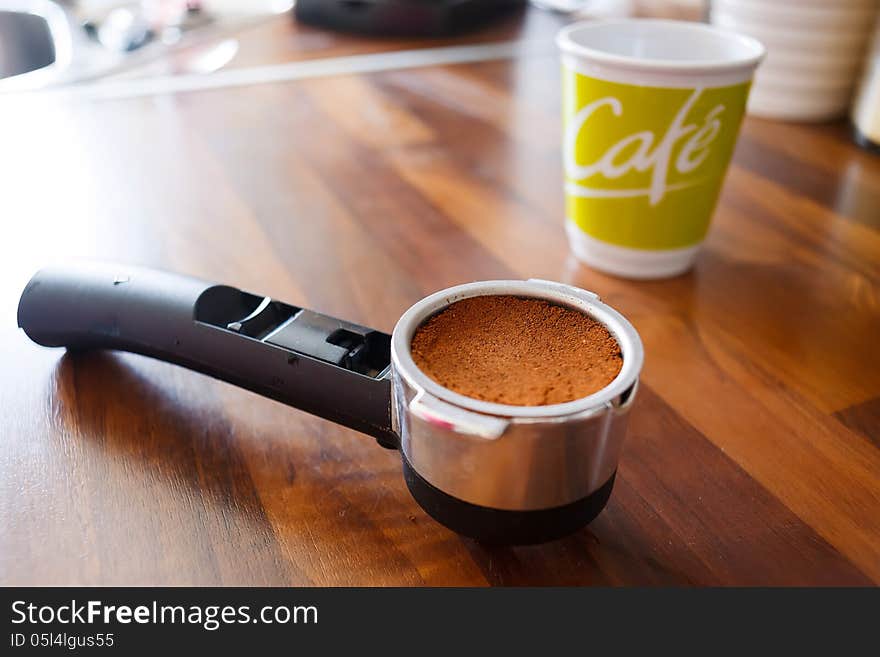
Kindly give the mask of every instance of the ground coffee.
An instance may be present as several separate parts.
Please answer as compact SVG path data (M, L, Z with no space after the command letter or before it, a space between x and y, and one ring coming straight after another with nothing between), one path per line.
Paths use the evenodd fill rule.
M411 346L414 361L423 372L443 386L466 396L486 401L511 405L532 406L563 403L584 397L605 387L617 376L623 364L620 347L607 328L581 312L536 299L497 295L474 297L458 301L434 316L416 330Z

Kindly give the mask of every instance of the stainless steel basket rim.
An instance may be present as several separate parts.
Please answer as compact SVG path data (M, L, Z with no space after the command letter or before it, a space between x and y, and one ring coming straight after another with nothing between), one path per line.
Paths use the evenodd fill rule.
M393 366L396 372L412 386L453 405L483 414L519 419L545 419L584 414L607 406L635 384L642 368L644 353L640 337L630 322L614 309L602 302L596 294L573 286L544 280L531 279L481 281L454 286L429 295L412 306L401 316L393 331L391 348ZM600 390L586 397L565 403L540 406L519 406L482 401L452 391L431 379L417 367L412 357L410 346L415 331L426 319L457 301L471 297L488 295L507 295L542 299L582 311L606 326L619 343L623 358L623 366L613 381Z

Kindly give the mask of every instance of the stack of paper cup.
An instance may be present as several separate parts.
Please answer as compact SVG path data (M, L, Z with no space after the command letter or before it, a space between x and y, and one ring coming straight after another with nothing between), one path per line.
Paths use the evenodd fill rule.
M864 146L880 152L880 21L878 19L860 85L853 104L852 119L855 130L856 140Z
M844 115L850 103L878 8L878 0L714 0L712 7L712 23L750 35L761 41L767 49L766 60L755 76L748 104L748 113L764 117L788 120L818 121L832 119Z

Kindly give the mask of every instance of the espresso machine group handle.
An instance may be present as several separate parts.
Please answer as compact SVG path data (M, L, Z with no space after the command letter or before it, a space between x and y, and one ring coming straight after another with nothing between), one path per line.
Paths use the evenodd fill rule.
M382 446L397 447L397 437L391 425L390 335L262 296L192 278L149 269L103 263L79 262L43 269L35 274L22 293L18 309L18 324L32 340L44 346L74 349L112 349L137 353L184 366L376 437Z

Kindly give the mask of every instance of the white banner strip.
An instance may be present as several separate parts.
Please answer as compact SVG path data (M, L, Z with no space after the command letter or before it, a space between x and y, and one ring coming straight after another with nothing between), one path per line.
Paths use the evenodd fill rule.
M237 69L222 70L209 74L189 74L109 81L71 86L54 90L38 91L20 95L60 96L100 100L130 98L155 95L191 92L340 75L352 75L440 65L510 59L528 56L552 55L557 52L551 40L532 40L408 50L319 59Z

